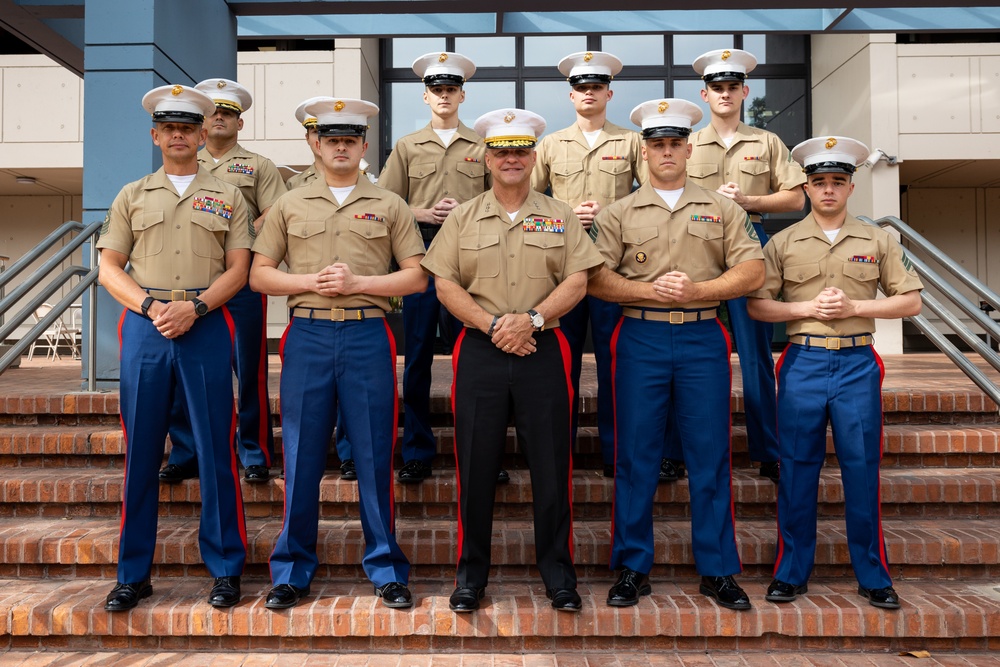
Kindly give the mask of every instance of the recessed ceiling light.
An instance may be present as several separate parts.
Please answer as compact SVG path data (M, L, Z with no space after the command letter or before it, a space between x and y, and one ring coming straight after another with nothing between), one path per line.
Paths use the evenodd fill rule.
M23 185L35 185L37 181L34 177L20 176L15 178L16 183Z

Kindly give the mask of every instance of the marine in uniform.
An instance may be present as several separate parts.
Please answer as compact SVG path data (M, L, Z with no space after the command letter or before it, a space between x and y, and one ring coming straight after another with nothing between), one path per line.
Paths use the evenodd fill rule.
M711 123L691 136L692 155L687 168L690 181L732 199L749 214L762 246L768 239L761 221L763 214L801 211L805 200L801 185L806 181L799 165L792 160L784 143L775 133L740 122L740 111L750 89L743 83L758 61L748 51L721 49L708 52L695 59L693 67L706 83L700 95L710 106ZM745 297L727 300L729 319L741 366L749 453L751 460L761 462L759 474L777 483L780 474L776 425L774 358L771 349L773 325L751 319L747 314ZM682 477L680 447L675 431L669 428L665 467L674 465Z
M568 344L559 327L559 319L584 296L587 278L603 262L569 206L530 189L530 174L535 162L534 144L546 125L539 115L519 109L499 109L478 118L474 129L486 142L485 164L492 174L492 189L451 211L421 265L436 278L441 302L466 325L456 340L453 353L456 475L459 500L457 577L449 605L456 613L477 610L488 582L495 490L511 417L530 470L533 501L536 561L553 608L577 612L581 607L572 552L570 409L574 399L569 381L570 365Z
M465 98L464 82L475 73L475 64L461 53L427 53L414 61L412 68L425 84L423 100L431 110L431 122L422 129L403 137L397 142L380 175L378 185L395 193L406 200L417 219L424 242L428 247L452 209L482 193L487 188L488 178L483 160L484 148L481 138L459 120L458 111ZM420 483L430 475L437 446L430 422L430 393L435 340L439 326L452 339L461 326L440 304L432 276L425 292L412 294L403 298L403 322L405 339L403 388L404 428L402 447L403 466L398 473L399 482Z
M615 491L611 567L621 571L606 600L610 606L632 606L651 591L648 575L652 567L654 550L652 509L667 418L676 419L689 472L693 554L701 580L700 591L730 609L750 609L750 600L731 576L741 570L732 511L730 452L730 407L731 377L729 336L716 315L720 300L736 297L759 287L764 279L761 249L746 213L732 200L693 184L685 175L686 160L692 150L687 135L703 115L697 105L678 98L645 102L632 111L631 120L642 128L642 154L649 168L649 181L631 195L605 208L596 218L590 231L607 265L589 284L590 293L623 304L623 313L612 338L616 449Z
M178 85L157 88L144 95L143 106L153 117L152 141L162 150L163 168L123 188L112 204L96 246L101 249L100 282L124 308L120 323L120 412L126 447L126 459L117 584L105 600L106 611L127 611L152 594L150 575L156 542L158 497L157 470L162 463L173 398L181 395L190 409L191 434L200 478L201 500L199 547L208 571L215 580L208 602L217 607L230 607L240 600L240 578L246 558L246 528L233 439L235 417L232 379L233 321L225 304L247 280L252 230L245 200L237 188L214 177L197 162L197 147L205 140L204 117L215 111L211 98L192 88Z
M323 168L322 159L319 152L318 133L315 117L305 112L306 106L324 100L336 103L335 99L323 96L306 99L296 109L295 113L296 119L305 127L305 138L314 156L314 163L306 169L290 178L286 183L290 190L308 185L319 178L325 178ZM335 445L340 464L341 478L347 481L357 481L357 475L356 468L341 416L338 411L338 417L335 429ZM362 169L366 163L362 158Z
M318 565L319 488L338 409L350 439L358 478L361 522L366 543L362 565L384 605L398 609L413 606L408 584L409 563L395 539L392 461L397 429L396 358L394 340L385 319L390 296L423 290L427 278L418 265L425 251L410 210L401 198L373 185L359 170L369 118L378 113L376 105L362 100L333 98L306 105L306 112L316 117L325 178L288 193L275 203L255 244L251 278L254 288L266 294L289 296L290 321L281 342L282 373L280 387L285 479L284 522L270 559L272 585L264 605L272 610L292 607L308 593ZM389 273L394 259L401 269ZM288 272L277 268L284 259Z
M576 112L576 122L569 127L545 136L538 145L536 166L532 173L532 186L541 193L551 187L551 196L570 205L585 228L589 229L594 216L605 206L628 195L632 191L633 183L644 179L639 136L635 131L620 127L606 120L607 104L612 100L611 80L622 70L622 62L610 53L594 51L570 54L561 60L558 67L570 84L570 98ZM621 314L619 305L588 296L560 320L562 331L569 342L572 353L572 374L574 395L578 396L582 356L589 322L591 328L598 379L598 428L605 476L612 477L614 473L614 424L610 346L611 334ZM578 410L573 406L573 442L576 440Z
M777 419L782 471L778 492L778 538L774 578L767 591L766 600L787 603L806 591L815 558L818 484L826 453L827 428L830 424L844 488L847 543L860 594L876 607L899 609L899 597L892 586L880 516L880 464L882 449L882 361L872 345L875 319L908 317L920 313L922 284L897 241L886 231L855 218L846 208L854 187L851 176L870 153L863 143L846 137L819 137L802 142L791 153L803 166L808 179L804 189L813 207L807 218L775 235L765 248L766 281L762 288L750 294L749 311L754 318L770 322L787 322L789 342L778 362L778 396ZM887 296L877 300L879 286Z
M266 327L267 296L254 292L246 283L227 305L236 327L233 367L237 376L239 425L236 439L239 457L245 469L243 478L250 483L263 483L269 480L274 448L267 380L268 372ZM256 231L260 226L263 214L286 189L282 178L272 161L239 146L238 133L243 126L242 114L252 105L252 97L247 89L235 81L214 77L194 86L214 100L217 109L207 119L208 139L198 156L199 163L215 177L237 186L246 200ZM161 482L174 483L195 475L197 467L186 408L181 401L175 401L170 432L172 446L168 462L160 473Z

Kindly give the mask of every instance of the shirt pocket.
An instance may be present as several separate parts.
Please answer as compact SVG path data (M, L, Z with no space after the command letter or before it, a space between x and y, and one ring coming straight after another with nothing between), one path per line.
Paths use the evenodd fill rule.
M385 275L389 269L390 241L388 229L384 222L361 219L352 219L349 224L351 245L349 254L351 271L360 275Z
M762 195L770 192L770 166L767 161L759 160L746 160L739 163L740 180L739 184L742 192L749 195Z
M710 178L717 176L720 168L717 164L703 163L694 164L688 163L686 170L688 176L700 185L704 187L703 182Z
M132 219L131 226L134 241L130 257L139 258L159 254L163 247L163 237L165 232L164 217L162 210L144 212Z
M560 163L554 163L551 167L550 178L553 196L558 192L562 193L568 190L572 191L578 189L582 190L582 181L584 170L582 162L564 162ZM577 182L581 184L576 186Z
M726 265L723 239L724 235L723 224L719 222L687 221L688 243L678 251L678 257L683 257L690 261L692 266L701 269L706 269L708 273L694 270L690 271L692 280L699 281L713 274L716 268L720 268Z
M411 165L408 170L408 178L418 180L429 178L436 172L437 168L436 163L430 162L428 163L415 163Z
M500 272L500 239L498 234L482 234L478 235L459 237L459 260L462 277L466 279L477 278L496 278Z
M797 285L802 285L810 281L817 279L821 274L821 266L817 263L786 265L783 267L782 276L784 282L793 283Z
M843 272L846 279L843 288L849 298L856 299L869 299L874 298L877 291L877 282L880 276L880 265L876 263L854 262L844 262Z
M546 279L562 272L565 243L564 234L558 233L535 232L524 234L525 270L528 277Z
M293 265L303 273L311 272L319 268L324 259L324 255L326 223L324 220L306 220L294 222L287 226L288 244L287 253L290 265Z
M477 196L483 192L485 188L485 166L481 163L461 161L456 164L455 169L462 176L458 178L456 198L463 203Z
M648 273L648 269L644 270L640 267L647 262L657 245L656 241L659 235L659 228L655 226L632 228L623 228L622 237L624 248L624 255L623 264L629 266L637 274Z
M633 180L629 160L602 160L597 164L602 177L602 195L609 200L615 200L625 196L631 191Z
M229 228L228 221L213 213L201 211L195 211L192 215L192 242L194 254L198 256L213 259L221 259L225 253L225 238Z

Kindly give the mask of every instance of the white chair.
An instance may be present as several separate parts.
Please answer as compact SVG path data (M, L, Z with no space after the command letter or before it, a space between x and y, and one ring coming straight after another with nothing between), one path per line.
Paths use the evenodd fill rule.
M32 344L29 350L28 360L32 359L36 347L40 345L47 349L47 358L60 359L58 348L62 344L69 344L72 348L72 339L67 335L65 324L60 318L50 325ZM52 310L54 306L48 303L44 303L33 312L32 317L36 323L42 321Z
M81 358L82 326L82 305L76 304L70 305L70 326L63 329L64 333L71 346L72 352L72 358L76 360Z

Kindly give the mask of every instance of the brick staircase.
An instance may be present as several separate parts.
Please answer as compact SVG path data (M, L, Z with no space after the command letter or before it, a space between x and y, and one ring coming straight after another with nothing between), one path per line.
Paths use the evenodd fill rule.
M151 664L287 664L300 665L319 653L316 664L539 664L705 664L705 653L737 664L881 664L896 664L886 652L930 650L941 664L1000 664L1000 575L1000 422L993 404L941 356L887 357L883 483L884 529L895 581L905 606L897 612L878 611L857 595L844 537L842 487L832 452L821 482L817 565L808 595L783 606L763 601L774 558L774 486L747 466L738 366L734 361L734 491L743 573L738 579L754 600L752 612L723 611L700 594L691 552L687 481L658 488L653 594L632 608L611 609L603 602L614 575L608 569L612 483L599 474L592 361L585 367L580 440L574 475L574 536L584 609L579 615L552 611L534 567L529 478L509 436L510 485L499 489L493 552L495 568L483 610L460 616L448 610L456 552L455 489L447 396L450 368L446 359L436 361L433 409L438 422L439 454L434 477L419 486L396 486L398 539L414 565L410 584L418 604L410 611L392 611L377 603L359 565L363 548L355 483L340 481L334 457L322 485L319 572L310 598L292 610L276 613L262 608L268 586L267 559L281 524L283 482L243 487L250 550L241 603L230 611L215 610L204 601L210 583L197 549L198 482L194 480L160 490L159 543L153 567L154 595L128 614L111 615L101 608L114 579L124 453L115 393L79 393L79 368L21 368L0 376L0 651L0 664L137 664L135 652L148 654ZM364 654L372 662L335 662L335 654ZM277 407L278 362L272 360L271 377Z

